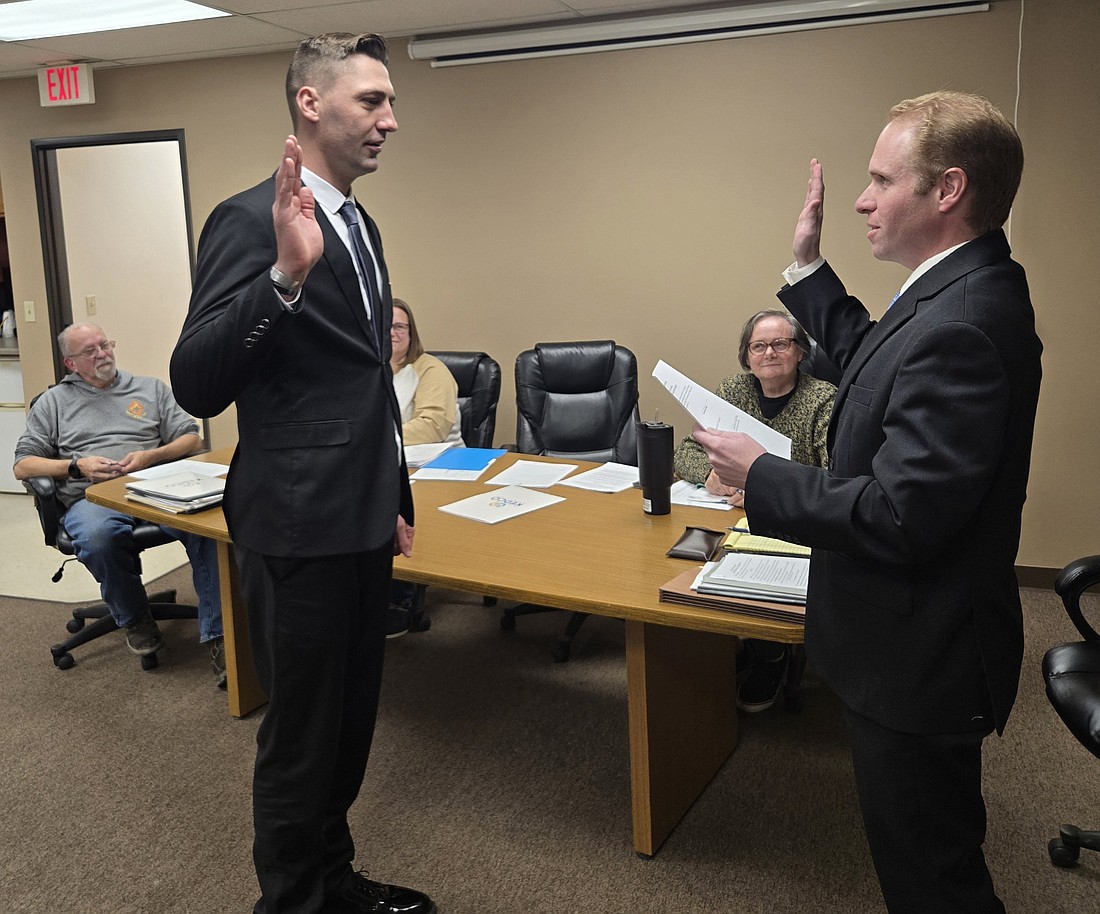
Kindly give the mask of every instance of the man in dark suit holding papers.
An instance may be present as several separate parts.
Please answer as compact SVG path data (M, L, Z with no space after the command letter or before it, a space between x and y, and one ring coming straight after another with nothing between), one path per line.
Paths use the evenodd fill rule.
M877 323L845 289L819 252L824 190L821 165L813 160L806 199L794 236L795 258L780 297L843 372L829 431L829 468L808 467L775 458L746 436L695 430L723 484L747 489L746 511L754 532L792 537L813 547L805 634L810 664L842 700L849 727L858 792L874 863L890 914L1003 913L984 860L985 809L981 791L981 746L986 735L1003 730L1015 697L1023 650L1022 619L1015 568L1041 370L1039 344L1024 270L1012 260L1003 230L1022 172L1023 150L1014 127L984 98L942 91L896 105L871 157L869 185L857 201L875 257L900 263L913 271L893 304Z
M392 299L378 228L350 194L354 179L376 171L382 146L397 128L384 39L376 35L335 33L302 40L287 73L287 95L296 134L287 138L276 176L218 205L200 237L192 303L171 363L176 395L200 415L214 415L236 402L240 440L227 479L224 507L240 571L257 673L270 700L260 729L253 785L254 859L262 894L255 914L432 914L436 906L421 892L376 882L351 868L355 850L346 815L363 782L378 706L393 555L411 553L413 510L401 443L401 420L389 366Z

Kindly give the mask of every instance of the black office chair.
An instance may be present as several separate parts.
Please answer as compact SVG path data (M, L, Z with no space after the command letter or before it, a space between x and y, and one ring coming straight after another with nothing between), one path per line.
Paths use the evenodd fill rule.
M838 385L841 377L841 372L826 355L814 338L810 337L810 352L799 364L799 369L812 377Z
M1100 635L1086 619L1080 598L1086 591L1100 583L1100 554L1072 561L1059 574L1055 582L1055 590L1061 597L1067 612L1084 641L1054 646L1044 654L1043 667L1047 696L1058 715L1081 744L1100 759ZM1100 830L1087 831L1072 825L1062 825L1059 830L1059 837L1049 840L1048 850L1052 863L1060 868L1076 866L1081 848L1100 852Z
M637 365L633 352L610 341L541 343L517 356L515 371L517 413L516 451L527 454L637 465L636 423L639 419ZM573 640L588 614L572 611L566 628L554 651L554 659L561 663L569 659ZM517 616L553 610L543 606L522 604L504 611L499 624L505 632L514 629Z
M442 361L456 380L458 387L458 401L461 417L461 434L466 447L492 448L501 383L501 373L499 364L484 352L462 351L434 351L429 353Z
M71 653L77 647L119 629L106 604L101 602L91 606L74 609L66 627L72 636L50 648L55 666L63 670L70 669L76 662ZM52 546L68 557L75 557L75 550L71 539L60 522L65 509L57 494L54 478L46 477L34 477L25 481L25 485L34 497L46 545ZM149 595L150 608L154 619L197 619L197 607L176 603L176 591L168 590ZM140 553L146 549L175 541L154 524L140 521L134 529L133 538L137 571L141 574ZM156 652L140 657L143 670L152 670L158 666ZM55 582L61 579L65 565L71 559L66 559L53 577ZM86 626L89 619L96 620Z
M458 386L457 400L460 412L462 442L468 447L491 448L495 432L496 415L501 385L501 372L499 364L484 352L468 351L433 351L429 353L442 361L455 379ZM432 621L425 617L423 610L427 585L416 584L410 609L410 629L414 631L427 631ZM486 606L496 605L496 597L482 597Z

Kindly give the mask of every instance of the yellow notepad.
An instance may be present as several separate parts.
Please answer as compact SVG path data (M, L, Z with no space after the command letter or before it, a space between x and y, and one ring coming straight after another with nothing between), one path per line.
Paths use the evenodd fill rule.
M811 553L810 547L792 543L779 539L755 535L748 532L733 530L727 536L722 547L727 550L746 553L809 557Z

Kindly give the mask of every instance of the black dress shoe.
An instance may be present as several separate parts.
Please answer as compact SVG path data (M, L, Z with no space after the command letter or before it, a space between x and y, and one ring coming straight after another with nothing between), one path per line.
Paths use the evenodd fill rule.
M355 872L347 877L333 910L348 914L436 914L437 906L428 896L415 890L399 886L382 884L369 879L361 873Z

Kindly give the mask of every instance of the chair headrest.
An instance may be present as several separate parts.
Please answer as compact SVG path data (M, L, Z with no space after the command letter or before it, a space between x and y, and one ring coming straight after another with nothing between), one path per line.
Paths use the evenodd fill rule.
M535 347L543 381L547 390L562 393L584 393L608 389L616 364L616 344L612 341L593 341L550 343L537 343Z

